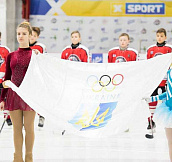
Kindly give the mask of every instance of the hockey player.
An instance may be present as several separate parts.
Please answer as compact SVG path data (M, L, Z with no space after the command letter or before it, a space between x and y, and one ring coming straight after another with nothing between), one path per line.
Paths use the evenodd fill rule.
M38 27L32 27L32 35L30 39L30 44L29 44L31 48L32 49L36 49L41 53L46 53L46 46L44 44L40 43L37 41L39 37L40 33L40 28Z
M45 53L47 52L46 50L46 46L44 44L40 43L37 41L39 37L40 33L40 28L38 27L32 27L32 36L30 38L30 44L29 44L31 49L33 49L37 50L41 53ZM43 127L44 125L45 118L39 114L38 113L39 117L39 121L38 125L39 127Z
M5 73L6 60L7 56L10 52L10 49L8 47L0 45L0 85L3 81L3 80ZM6 120L8 126L11 126L12 124L10 117L10 116L9 114ZM8 114L4 113L4 117ZM0 88L0 92L1 94L1 90Z
M122 62L135 61L137 60L138 52L138 51L132 48L130 48L128 47L130 40L129 35L126 33L122 33L119 37L119 46L117 47L115 47L109 50L108 55L108 63L117 63Z
M165 41L167 37L166 34L166 30L163 28L159 28L161 29L158 29L156 33L156 37L157 43L148 47L147 52L147 59L149 59L155 57L159 55L170 53L172 52L172 46L166 43L166 41ZM155 130L156 125L154 121L152 120L153 116L154 113L157 105L157 101L149 103L149 107L151 114L151 120L149 116L148 118L148 125L147 129L149 130L151 129L151 125L150 121L152 121L152 128ZM151 96L155 96L159 94L164 93L166 90L166 79L165 77L162 81L152 94Z
M80 31L73 31L71 34L71 40L72 44L64 48L62 52L61 57L63 59L74 61L83 62L89 62L89 52L88 48L82 45L81 46L80 40L81 42L81 36L79 32Z

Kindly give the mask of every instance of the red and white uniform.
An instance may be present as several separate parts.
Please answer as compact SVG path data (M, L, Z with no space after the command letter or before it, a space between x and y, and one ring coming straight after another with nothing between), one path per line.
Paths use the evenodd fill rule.
M157 46L157 44L153 44L155 45L150 45L152 46L148 47L147 52L147 59L149 59L155 57L159 55L170 53L172 52L172 45L166 44L165 44L162 46ZM166 79L167 81L166 76L162 81L159 86L165 86L166 84Z
M32 49L36 49L41 53L46 53L47 51L46 50L46 46L43 44L38 42L34 42L36 43L30 45L31 50Z
M7 56L10 52L10 49L8 47L0 45L0 82L1 84L5 75L6 65L6 60ZM4 119L6 117L7 113L8 112L4 112ZM10 116L8 115L7 119L10 119Z
M88 48L80 44L75 48L72 48L72 46L68 46L64 48L62 52L61 59L71 60L72 61L85 62L89 62L89 52Z
M110 49L108 53L108 63L117 63L122 62L135 61L137 60L138 52L138 51L132 48L126 48L125 50L121 50L120 47L115 47L111 49Z
M10 52L10 49L8 47L0 45L0 83L2 83L4 75L5 75L6 64L6 60L7 56Z

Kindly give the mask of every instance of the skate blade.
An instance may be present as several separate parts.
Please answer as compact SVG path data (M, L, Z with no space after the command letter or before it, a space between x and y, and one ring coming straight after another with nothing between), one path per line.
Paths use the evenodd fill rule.
M145 137L149 139L153 139L154 138L153 134L146 134Z

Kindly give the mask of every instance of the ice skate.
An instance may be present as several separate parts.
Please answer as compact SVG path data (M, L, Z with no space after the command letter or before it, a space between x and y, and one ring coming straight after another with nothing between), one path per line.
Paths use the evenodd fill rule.
M43 116L39 116L39 121L38 125L39 127L43 127L44 125L45 118Z

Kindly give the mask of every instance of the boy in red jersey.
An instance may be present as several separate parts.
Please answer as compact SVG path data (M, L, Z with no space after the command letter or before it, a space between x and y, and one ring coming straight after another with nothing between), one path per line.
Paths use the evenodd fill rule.
M32 27L32 35L30 39L30 44L29 44L31 49L36 49L41 53L46 53L46 46L44 44L40 43L37 41L39 37L40 33L40 28L38 27Z
M159 55L170 53L172 52L172 46L166 43L166 41L165 41L167 37L166 34L166 30L163 28L159 28L161 29L158 29L156 33L156 37L157 43L148 47L147 52L147 59L149 59L155 57ZM150 104L149 102L149 107L151 114L151 120L149 116L148 121L148 125L147 129L149 130L151 129L151 125L150 121L152 121L152 127L154 130L156 126L154 121L152 120L153 116L154 113L157 105L157 102L151 102ZM167 78L164 78L162 81L152 94L151 96L155 96L162 93L166 91L166 82Z
M71 40L72 44L64 48L62 52L61 57L63 59L74 61L83 62L89 62L89 52L88 48L82 45L81 46L80 40L81 42L81 36L79 32L80 31L73 31L71 34Z
M135 61L137 60L138 52L138 51L132 48L130 48L128 47L130 40L129 35L126 33L122 33L119 37L119 46L117 47L115 47L109 50L108 55L108 63L117 63L122 62Z
M37 41L39 37L40 33L40 28L38 27L32 27L32 34L30 38L30 42L29 45L31 49L36 50L37 50L41 53L45 53L47 52L46 50L46 46L44 44L40 43ZM44 125L45 118L39 114L38 113L39 117L39 121L38 125L39 127L43 127Z

